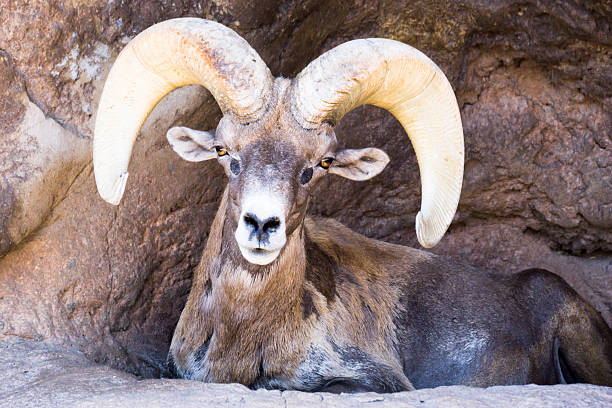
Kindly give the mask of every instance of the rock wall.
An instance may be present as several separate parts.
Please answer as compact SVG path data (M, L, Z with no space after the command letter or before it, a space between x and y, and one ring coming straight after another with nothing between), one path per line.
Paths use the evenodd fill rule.
M119 208L106 205L96 194L90 155L93 121L104 78L121 47L138 32L159 21L180 16L197 16L223 22L246 38L276 75L291 77L322 52L350 39L378 36L404 41L422 50L441 66L456 90L464 125L466 145L466 169L460 209L446 237L433 252L505 274L530 267L546 267L562 276L612 323L612 6L606 1L505 0L496 2L467 0L461 2L434 0L401 1L243 0L106 1L87 0L32 2L5 0L0 14L0 336L18 336L78 348L95 360L148 377L158 375L175 325L183 305L225 180L215 163L193 164L179 160L164 140L165 131L176 123L203 129L213 128L221 115L209 93L198 87L180 88L161 102L145 125L134 150L126 194ZM367 236L417 247L413 221L421 201L418 168L410 145L396 119L380 109L367 106L352 111L337 128L340 141L350 147L376 146L387 151L393 160L380 177L360 184L331 176L318 187L309 212L335 218Z

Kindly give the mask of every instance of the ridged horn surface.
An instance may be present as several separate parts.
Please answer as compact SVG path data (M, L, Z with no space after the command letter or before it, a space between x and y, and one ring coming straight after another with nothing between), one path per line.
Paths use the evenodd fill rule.
M154 25L136 36L121 52L114 63L107 78L99 104L95 126L93 149L94 170L97 187L102 198L112 204L117 205L122 197L128 175L127 171L133 145L143 123L161 98L176 88L192 84L200 84L211 92L224 114L230 112L243 124L254 122L263 116L271 90L273 78L265 63L246 41L232 30L216 22L195 18L177 18Z
M429 247L436 245L445 233L455 214L462 186L464 155L463 133L459 109L452 87L443 73L429 58L419 51L403 43L387 39L372 38L350 41L334 48L310 63L296 78L293 83L291 108L296 120L305 128L314 129L324 122L331 122L334 126L348 112L362 104L370 104L386 109L399 120L409 137L416 154L420 170L422 189L421 209L416 218L416 230L418 239L422 246Z

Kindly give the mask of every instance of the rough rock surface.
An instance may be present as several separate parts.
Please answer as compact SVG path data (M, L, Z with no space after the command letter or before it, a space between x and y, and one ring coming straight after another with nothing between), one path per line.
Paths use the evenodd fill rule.
M100 1L95 0L30 2L5 0L0 12L0 335L42 340L81 350L91 359L146 377L159 376L173 329L190 288L192 270L198 262L225 178L214 163L196 164L183 162L170 150L163 136L168 127L179 124L210 130L219 119L219 111L209 94L198 87L178 90L163 101L146 124L134 149L127 192L120 207L109 207L96 194L90 159L93 119L104 78L116 54L130 38L152 24L172 17L195 16L215 19L241 33L261 55L275 75L295 76L315 56L349 39L377 36L402 40L424 51L445 70L457 93L464 123L467 161L462 197L454 224L435 251L459 261L505 273L541 266L560 274L612 324L612 6L604 0L586 2L543 0L466 1L419 0L408 3L401 1L246 0ZM375 146L386 150L393 160L383 174L369 182L359 183L332 177L322 183L312 200L311 213L334 217L365 235L417 247L413 221L420 204L418 167L411 148L395 118L380 109L364 106L347 115L337 130L342 143L351 147Z
M93 364L78 352L61 350L53 346L13 338L0 342L0 365L5 368L3 374L4 379L0 384L0 407L42 408L53 407L77 407L81 408L124 407L144 408L177 406L179 401L181 407L215 408L222 407L317 407L326 406L342 408L367 406L376 408L389 407L464 407L468 408L501 407L521 408L572 407L604 408L612 405L612 388L582 384L549 386L501 386L484 389L461 386L443 387L391 394L379 394L373 393L351 394L307 393L292 391L251 390L239 384L206 384L194 381L162 379L140 381L132 375L103 366Z

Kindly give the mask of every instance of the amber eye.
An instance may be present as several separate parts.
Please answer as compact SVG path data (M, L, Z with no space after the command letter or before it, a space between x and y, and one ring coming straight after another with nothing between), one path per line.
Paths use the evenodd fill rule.
M329 157L321 160L321 161L319 164L322 168L327 169L330 167L334 159Z
M225 148L218 146L215 147L217 153L219 157L226 155L228 153L226 148L225 150Z

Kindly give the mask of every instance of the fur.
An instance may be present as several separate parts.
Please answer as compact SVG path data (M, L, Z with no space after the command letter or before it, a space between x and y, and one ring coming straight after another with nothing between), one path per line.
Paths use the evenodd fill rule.
M316 391L368 391L387 392L454 384L481 386L534 383L551 384L559 382L555 350L560 350L574 377L580 381L612 385L612 334L602 318L559 278L545 271L533 270L508 278L499 277L417 250L366 238L329 219L306 219L288 238L288 243L277 260L267 267L254 267L241 257L232 234L234 225L228 216L228 194L226 190L200 265L195 274L193 288L174 335L170 352L180 377L213 382L238 382L254 388L259 387Z

